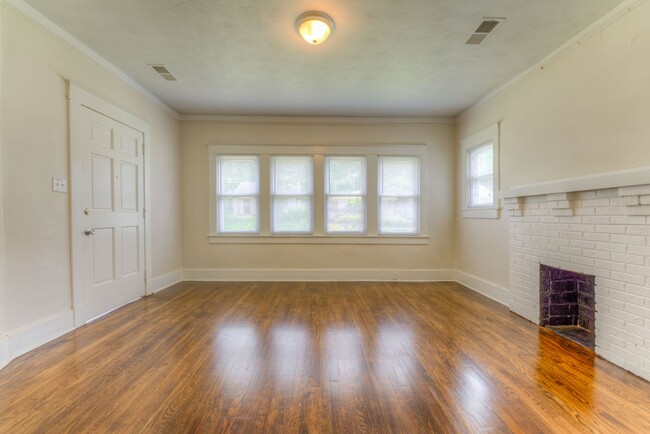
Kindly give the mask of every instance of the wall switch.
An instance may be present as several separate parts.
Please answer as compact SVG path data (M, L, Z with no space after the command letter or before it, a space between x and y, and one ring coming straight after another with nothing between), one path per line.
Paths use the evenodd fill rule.
M52 191L55 192L66 193L67 191L67 180L65 179L57 178L53 177L52 180Z

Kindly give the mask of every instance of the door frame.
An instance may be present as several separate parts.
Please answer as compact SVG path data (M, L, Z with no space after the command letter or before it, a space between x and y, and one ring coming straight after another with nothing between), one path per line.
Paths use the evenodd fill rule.
M151 226L151 201L150 194L151 176L150 172L151 140L151 129L149 123L125 110L102 99L66 80L67 86L68 116L69 165L70 219L70 247L72 294L72 309L74 313L74 324L76 328L87 322L85 306L83 240L83 223L82 214L84 206L81 187L83 170L83 164L82 153L78 151L83 148L83 144L78 142L79 135L77 131L85 126L80 124L80 112L86 108L101 114L143 133L144 156L143 160L144 202L144 262L145 266L144 281L144 296L151 294L148 283L152 278L152 254L150 230Z

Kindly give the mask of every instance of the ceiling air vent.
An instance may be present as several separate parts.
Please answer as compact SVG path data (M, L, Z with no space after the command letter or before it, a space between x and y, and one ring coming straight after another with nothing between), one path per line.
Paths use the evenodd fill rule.
M177 81L176 77L170 73L164 65L149 65L153 67L152 68L166 80L169 81Z
M470 37L465 44L476 45L481 44L485 39L495 28L499 23L506 18L483 18L483 21L476 30Z

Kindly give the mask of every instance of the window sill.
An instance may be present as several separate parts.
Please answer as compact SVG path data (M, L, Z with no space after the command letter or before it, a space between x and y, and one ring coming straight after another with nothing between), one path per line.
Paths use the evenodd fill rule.
M429 235L423 235L405 236L397 235L381 235L383 236L371 235L365 236L353 235L349 236L345 235L235 235L207 234L209 244L347 244L370 245L425 245L429 243Z
M471 219L499 219L500 215L500 208L496 207L487 207L483 208L477 208L461 209L461 217Z

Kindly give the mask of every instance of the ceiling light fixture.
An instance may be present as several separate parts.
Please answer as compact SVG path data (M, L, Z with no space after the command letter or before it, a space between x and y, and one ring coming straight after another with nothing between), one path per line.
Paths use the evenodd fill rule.
M324 42L330 35L334 27L334 22L330 16L321 12L313 11L306 12L299 16L296 21L296 27L299 34L311 45L318 45Z

